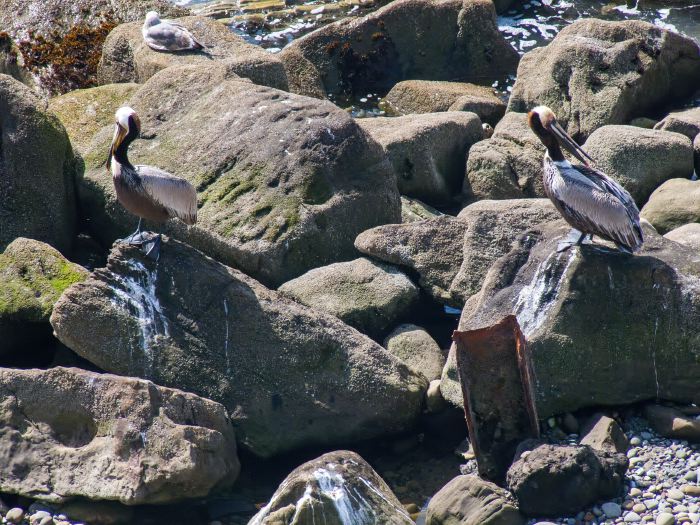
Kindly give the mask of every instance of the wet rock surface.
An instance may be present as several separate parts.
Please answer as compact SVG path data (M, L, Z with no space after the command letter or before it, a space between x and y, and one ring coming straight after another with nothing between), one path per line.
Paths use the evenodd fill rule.
M382 335L399 320L407 316L417 305L419 297L419 290L406 275L394 267L361 258L350 262L338 263L314 269L299 277L282 285L278 291L309 307L331 314L364 333L378 336Z
M438 492L430 501L426 515L426 525L475 525L479 524L490 525L524 525L525 519L510 501L506 491L497 486L474 475L461 475L453 479Z
M656 397L681 401L697 400L698 394L694 378L698 371L693 327L699 314L696 285L700 272L699 262L695 253L658 235L648 226L644 227L645 245L638 255L629 257L588 245L558 253L557 248L571 230L561 222L554 222L530 232L508 254L497 261L488 272L483 288L464 310L459 329L488 326L514 311L526 337L536 384L536 403L539 416L543 417L586 406L629 403ZM586 369L586 374L571 374L565 371ZM646 341L643 352L637 341ZM619 365L609 368L611 360ZM604 308L599 300L605 296Z
M645 130L631 126L610 125L599 128L593 132L583 146L584 150L594 159L596 167L619 182L632 196L640 206L647 201L652 192L665 181L675 178L689 178L694 172L692 143L688 138L676 133L671 133L654 130Z
M507 482L509 488L518 500L520 510L527 515L536 516L554 516L575 514L587 505L604 498L612 498L622 491L624 474L628 466L628 461L626 455L597 451L587 446L573 446L540 444L536 442L524 442L516 455L516 459L508 471Z
M524 112L541 103L552 108L558 119L575 139L584 140L598 127L608 124L624 124L633 118L643 116L645 111L657 105L671 102L689 95L700 78L700 56L697 52L697 44L688 38L641 21L610 22L594 19L583 19L575 22L562 30L550 44L527 53L522 57L508 107L510 111Z
M315 267L356 257L352 244L359 233L375 225L400 221L400 201L393 173L378 144L369 137L349 115L330 103L302 97L231 77L224 65L170 67L150 79L129 101L140 116L144 138L133 143L129 158L138 163L152 165L189 180L198 190L198 225L190 229L173 220L165 230L227 264L231 264L274 287ZM105 176L103 163L112 137L113 125L101 130L84 156L86 168L79 187L84 213L97 238L106 244L131 232L137 221L117 203L111 178ZM223 98L237 101L223 114L220 108Z
M0 130L2 137L0 144L0 199L0 249L4 247L17 237L28 237L43 241L65 252L69 251L75 232L76 211L74 178L76 169L75 161L67 134L58 119L46 113L46 107L40 98L25 85L6 75L0 75Z
M251 79L255 83L281 89L287 89L287 79L282 63L277 57L247 42L224 25L207 17L190 16L176 19L174 22L186 27L206 49L199 51L176 53L162 52L151 49L144 41L141 30L143 22L139 21L120 25L111 31L105 42L97 74L100 84L131 82L143 83L159 71L171 66L196 65L207 65L215 61L225 60L229 71L243 77Z
M295 448L352 441L404 430L415 423L428 382L415 374L376 343L334 317L295 303L238 271L229 268L174 240L165 240L157 265L134 247L116 245L105 268L94 271L88 280L68 289L54 307L51 322L57 337L74 351L106 371L150 379L161 385L180 388L222 403L230 412L240 444L260 456L268 457Z
M389 525L411 525L413 521L384 481L358 454L348 451L337 451L328 453L297 468L284 480L267 505L250 521L248 525L273 525L292 522L302 524L320 523L381 523Z
M494 93L492 88L466 83L442 81L416 80L407 80L399 82L393 86L383 101L383 108L391 115L395 116L411 114L431 113L449 111L468 111L477 114L482 121L494 125L502 118L505 112L505 105Z
M286 65L291 91L308 93L310 88L317 92L334 93L366 93L368 89L387 92L399 81L418 78L428 80L455 80L466 81L490 79L513 72L517 61L517 54L498 32L493 3L486 0L398 0L360 19L342 20L324 27L295 41L283 50L280 57Z
M3 399L0 409L3 430L0 436L0 458L5 474L0 482L0 491L17 493L48 502L61 502L74 497L113 500L128 504L165 503L185 498L205 496L216 485L228 486L235 480L239 470L234 432L222 405L189 393L157 386L147 381L66 368L55 368L49 371L0 369L0 387Z
M528 126L526 113L508 112L496 126L492 137L476 144L471 148L467 164L463 192L464 200L469 201L483 199L508 199L530 197L546 197L541 181L542 173L542 164L545 148Z
M460 191L463 180L464 169L469 149L484 137L480 119L475 113L450 111L436 114L409 115L401 117L381 117L357 120L361 127L382 146L392 164L400 193L434 205L449 205Z

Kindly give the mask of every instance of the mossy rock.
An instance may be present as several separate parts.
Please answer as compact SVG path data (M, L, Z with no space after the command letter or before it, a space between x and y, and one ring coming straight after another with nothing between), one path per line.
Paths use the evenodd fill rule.
M221 261L241 269L274 287L315 267L355 257L353 242L358 233L376 225L400 221L400 200L394 176L380 146L369 137L348 114L327 101L308 98L251 83L232 74L223 63L214 63L203 66L172 66L156 74L132 96L130 102L142 120L142 138L133 143L129 153L131 162L156 166L190 181L198 189L198 225L188 228L178 221L170 221L164 230ZM79 185L80 205L96 238L106 244L133 231L137 219L126 212L116 200L111 177L106 174L104 164L113 132L111 124L97 133L83 158L86 171Z
M138 84L130 83L113 84L91 88L76 90L50 99L48 109L58 117L66 129L75 150L79 153L84 153L88 147L94 135L105 126L113 123L115 111L127 101L138 87Z
M0 354L10 352L23 344L23 337L32 340L39 330L43 335L48 331L50 336L49 317L55 303L66 288L87 278L88 272L81 267L68 261L57 250L42 242L24 238L18 238L8 245L3 254L0 254Z

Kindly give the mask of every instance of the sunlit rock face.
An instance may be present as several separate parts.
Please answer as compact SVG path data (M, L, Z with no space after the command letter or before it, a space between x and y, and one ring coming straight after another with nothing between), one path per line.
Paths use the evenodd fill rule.
M372 525L380 523L390 525L411 525L413 522L399 501L379 475L356 453L348 451L336 451L324 455L302 465L289 474L276 491L267 505L250 521L248 525L272 525L280 523L343 525Z
M87 280L68 289L54 307L51 323L58 338L70 348L105 371L154 380L156 384L183 389L222 403L229 410L240 444L259 456L271 456L296 448L362 440L405 430L413 425L420 412L427 381L366 336L331 315L303 306L266 287L253 279L206 256L187 245L165 237L157 263L133 246L122 244L114 246L106 267L95 270Z
M700 256L683 246L661 237L648 225L644 226L645 243L641 252L633 256L618 253L611 245L589 244L559 252L571 229L561 220L528 232L510 252L497 261L489 271L481 291L466 304L459 329L470 329L494 324L514 311L526 338L535 378L536 402L540 417L596 405L619 405L654 398L688 401L698 401L697 377L700 372L700 341L696 328L700 315ZM454 365L450 360L442 378L453 377ZM453 395L449 400L459 403L460 399Z

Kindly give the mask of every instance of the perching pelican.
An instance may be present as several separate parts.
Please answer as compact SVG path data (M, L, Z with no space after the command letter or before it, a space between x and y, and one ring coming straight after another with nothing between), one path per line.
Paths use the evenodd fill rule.
M189 182L157 168L143 165L132 165L128 158L128 147L140 134L140 121L135 111L128 107L121 107L115 114L115 131L109 152L108 163L111 172L118 201L130 212L139 217L138 229L128 238L132 240L140 233L141 219L146 219L158 223L162 223L175 216L190 226L197 220L197 197L195 189ZM151 251L157 250L161 240L159 235ZM143 244L143 242L133 242L133 244Z
M566 221L582 234L576 244L580 244L587 235L595 235L612 242L623 252L632 253L640 249L643 243L643 234L640 226L639 211L631 195L615 181L600 171L591 167L588 163L591 158L564 130L557 121L552 110L544 106L538 106L528 114L529 126L547 148L543 163L543 181L546 194ZM563 156L560 144L573 154L584 165L573 165Z
M142 28L142 33L144 40L149 47L158 51L180 51L199 50L205 48L202 44L196 40L190 31L181 25L170 21L160 20L158 13L154 11L147 12L144 24Z

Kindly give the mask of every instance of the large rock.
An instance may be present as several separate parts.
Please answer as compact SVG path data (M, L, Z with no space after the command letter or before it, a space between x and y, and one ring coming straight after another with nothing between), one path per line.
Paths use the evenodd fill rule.
M333 264L311 270L305 274L282 285L278 290L305 305L333 315L362 332L374 336L378 336L384 333L399 320L408 315L418 302L419 290L406 275L394 267L371 261L365 258L360 258L353 261Z
M700 132L700 108L692 108L687 110L676 112L672 112L655 125L653 129L679 133L688 137L691 141L695 139Z
M416 373L424 376L429 382L440 378L445 362L445 358L439 346L426 330L413 324L404 324L399 326L388 335L384 342L384 346L390 353L406 363L408 367Z
M541 224L559 219L560 215L549 199L507 199L505 200L488 200L478 201L462 209L457 218L468 225L463 238L462 264L450 287L451 296L462 305L473 295L479 292L489 268L499 258L509 252L513 243L526 231Z
M434 205L441 205L451 204L455 197L460 193L464 175L464 168L470 147L484 137L480 119L474 113L450 111L441 113L360 119L358 123L373 138L382 145L393 166L400 194L417 198Z
M163 504L189 498L206 496L213 487L230 485L237 477L239 470L234 432L224 407L217 403L186 392L157 386L148 381L94 373L72 368L54 368L49 370L26 370L0 369L0 422L0 462L4 474L0 479L0 491L50 502L60 502L77 497L95 500L115 500L125 504Z
M208 17L196 16L187 16L175 21L190 30L200 42L206 47L206 51L183 53L166 53L153 50L144 42L141 30L144 21L123 24L113 29L105 41L98 71L98 79L101 84L128 82L143 83L159 71L171 66L180 65L209 65L214 60L225 60L230 71L242 77L250 78L255 83L287 90L287 78L282 62L274 55L257 46L248 43L240 36L233 33L227 26Z
M141 117L143 138L132 145L129 156L134 162L153 165L190 180L198 190L198 225L190 229L173 220L166 230L207 253L275 287L313 268L357 256L352 244L357 234L375 225L400 221L400 200L392 170L380 147L346 113L329 102L301 97L231 77L225 65L215 62L209 65L170 67L151 78L129 101ZM117 203L112 182L103 165L113 132L112 125L99 132L85 156L85 174L79 187L83 210L95 235L106 244L133 231L136 220ZM222 112L222 100L235 101Z
M624 124L659 105L674 102L693 92L700 81L700 56L697 45L692 39L642 21L610 22L592 18L577 21L562 30L549 45L527 52L521 59L508 107L510 111L525 112L540 104L551 107L559 120L573 137L582 141L596 129L607 124Z
M401 222L403 223L416 222L441 216L443 214L434 208L416 199L412 199L401 195Z
M55 306L50 320L59 339L70 348L106 371L146 378L163 385L190 391L224 404L229 411L241 444L260 456L269 456L294 448L366 439L409 428L419 413L428 383L370 339L335 318L289 300L242 273L221 264L182 243L165 238L157 264L131 245L116 245L112 251L106 268L96 270L87 281L70 287Z
M321 28L293 42L279 54L286 65L290 86L293 91L308 93L310 83L314 84L314 90L332 94L341 93L365 94L369 92L387 92L399 81L417 78L431 80L489 81L513 72L518 60L517 54L498 31L493 3L489 0L398 0L362 18L348 18Z
M430 113L449 111L468 111L477 114L482 121L495 125L503 116L505 112L505 103L495 95L492 88L473 84L457 82L420 80L408 80L400 82L393 86L382 102L382 106L390 115L400 115Z
M364 524L413 525L413 521L387 485L365 460L356 453L348 451L338 451L328 453L302 465L290 473L273 495L269 503L252 518L248 525L277 525L289 523L299 524L358 525Z
M53 94L96 85L97 68L106 36L113 27L119 23L143 19L147 11L156 10L163 16L183 16L188 13L187 9L178 7L166 0L77 0L73 1L57 0L0 0L0 28L9 33L17 41L24 59L25 66L38 81L39 87Z
M664 437L681 440L685 440L696 443L700 442L700 421L692 417L684 415L683 412L672 407L650 404L645 407L644 414L653 429Z
M619 424L613 419L602 414L595 414L586 425L582 433L583 436L580 442L581 445L587 445L597 450L621 453L626 454L630 445L627 438Z
M694 327L700 322L700 260L695 252L662 237L647 225L643 225L645 241L642 251L633 256L607 252L588 244L559 253L557 248L571 230L563 221L557 221L528 232L508 254L496 261L488 273L481 291L467 303L459 323L462 330L490 326L514 312L527 339L527 351L534 375L534 398L540 418L597 405L620 405L653 398L681 401L700 401L697 380L700 369L700 343Z
M25 84L30 87L34 87L34 79L26 68L22 55L16 44L7 32L0 32L0 74L6 74Z
M496 126L492 137L476 144L470 150L463 189L464 198L468 201L477 199L508 199L528 197L545 197L542 182L542 165L545 148L529 127L526 114L510 112Z
M47 242L65 253L70 249L75 230L76 213L75 200L75 161L67 134L57 119L45 112L46 106L28 87L8 75L0 75L0 190L0 250L17 237L28 237Z
M507 492L494 484L483 480L475 475L460 475L453 479L432 497L428 506L426 516L426 525L525 525L525 520L516 507L509 502Z
M507 479L508 487L516 497L521 511L529 516L549 516L574 515L583 508L601 499L616 497L622 491L624 477L628 464L627 457L623 454L598 451L588 446L572 445L553 445L524 442L514 462L508 470Z
M106 126L114 123L114 112L131 97L139 85L132 83L124 84L113 84L91 88L77 90L51 98L49 102L48 109L58 117L68 133L72 146L78 153L83 154L87 151L93 137L98 131Z
M49 323L49 319L53 306L64 290L74 283L84 280L88 273L85 269L68 261L54 248L39 241L22 238L18 238L8 245L4 252L0 256L0 355L17 350L37 347L50 341L52 332Z
M435 300L445 304L459 306L453 299L450 290L451 284L458 272L462 261L462 248L464 235L469 225L454 217L444 215L434 219L402 224L389 224L373 228L360 234L355 241L356 248L363 253L377 259L411 269L419 275L419 286Z
M693 181L686 179L672 179L659 186L652 194L640 213L641 217L650 222L660 234L664 234L674 229L687 224L700 221L700 181Z
M664 237L675 242L677 242L691 249L697 253L700 253L700 223L690 223L676 228L665 234Z
M694 170L692 141L680 134L653 130L646 130L638 127L619 125L609 125L600 128L593 132L583 146L584 150L594 159L596 167L615 179L627 189L639 206L646 202L653 191L665 181L674 178L689 178Z

